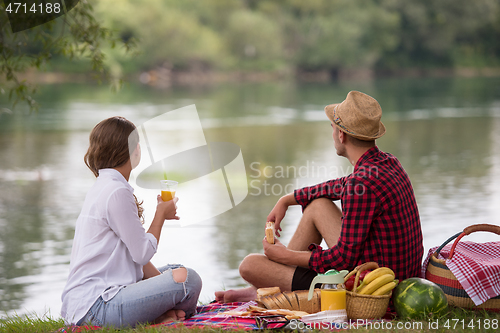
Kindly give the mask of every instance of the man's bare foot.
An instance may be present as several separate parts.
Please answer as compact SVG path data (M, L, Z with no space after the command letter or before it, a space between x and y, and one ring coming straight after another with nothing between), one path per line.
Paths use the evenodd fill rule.
M222 303L237 302L241 302L255 300L257 296L256 288L252 286L240 289L233 290L233 289L225 291L219 291L215 292L215 297L217 302Z

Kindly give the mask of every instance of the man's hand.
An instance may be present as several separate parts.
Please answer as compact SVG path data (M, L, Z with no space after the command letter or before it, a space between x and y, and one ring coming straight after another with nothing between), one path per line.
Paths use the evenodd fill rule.
M268 243L266 238L264 238L262 242L263 243L264 253L270 260L283 264L288 264L288 260L287 260L289 252L289 251L279 240L275 238L275 244L270 244Z
M280 224L285 215L287 210L290 205L296 205L298 204L295 199L293 193L290 193L280 198L268 216L266 221L271 221L275 222L275 232L276 236L280 237L280 231L282 231Z
M285 246L277 239L275 237L275 244L269 244L264 236L263 242L264 253L268 258L270 260L281 264L295 266L299 266L307 268L309 267L309 263L311 252L307 251L294 251L289 249Z

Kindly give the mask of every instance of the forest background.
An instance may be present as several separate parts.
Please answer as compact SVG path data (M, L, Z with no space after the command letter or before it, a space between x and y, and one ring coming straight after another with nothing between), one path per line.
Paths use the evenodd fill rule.
M113 83L127 77L152 85L192 84L209 83L223 80L248 79L266 80L280 78L295 78L306 80L364 79L388 75L500 75L500 0L281 0L83 0L67 14L47 24L17 33L10 31L5 11L1 4L0 67L0 79L14 84L9 87L12 101L22 100L34 105L29 84L35 80L47 83L80 80L91 72ZM59 76L36 76L32 73L57 73Z

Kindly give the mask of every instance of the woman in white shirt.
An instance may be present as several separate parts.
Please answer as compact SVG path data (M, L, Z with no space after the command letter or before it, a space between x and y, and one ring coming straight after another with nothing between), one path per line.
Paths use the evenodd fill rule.
M177 198L164 203L159 195L155 216L147 232L142 225L142 207L133 193L133 189L128 182L131 170L139 164L141 154L138 134L134 124L122 117L112 117L101 122L95 126L90 135L90 145L84 159L86 164L98 179L88 192L76 225L70 265L70 274L62 295L62 315L68 324L124 327L144 323L162 322L168 320L182 320L195 314L198 297L201 290L201 279L194 270L178 265L168 265L158 269L149 261L156 252L164 220L179 218L175 215Z

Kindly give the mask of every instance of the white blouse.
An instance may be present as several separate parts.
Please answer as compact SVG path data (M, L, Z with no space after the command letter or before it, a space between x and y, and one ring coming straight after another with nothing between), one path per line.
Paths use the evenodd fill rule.
M157 240L152 234L146 233L140 221L136 204L133 195L133 189L121 173L113 169L101 169L95 183L86 196L82 210L76 222L75 234L72 248L69 277L62 295L62 307L61 314L68 324L75 324L85 315L100 295L106 301L111 300L122 287L141 281L143 277L142 267L150 261L157 249Z

